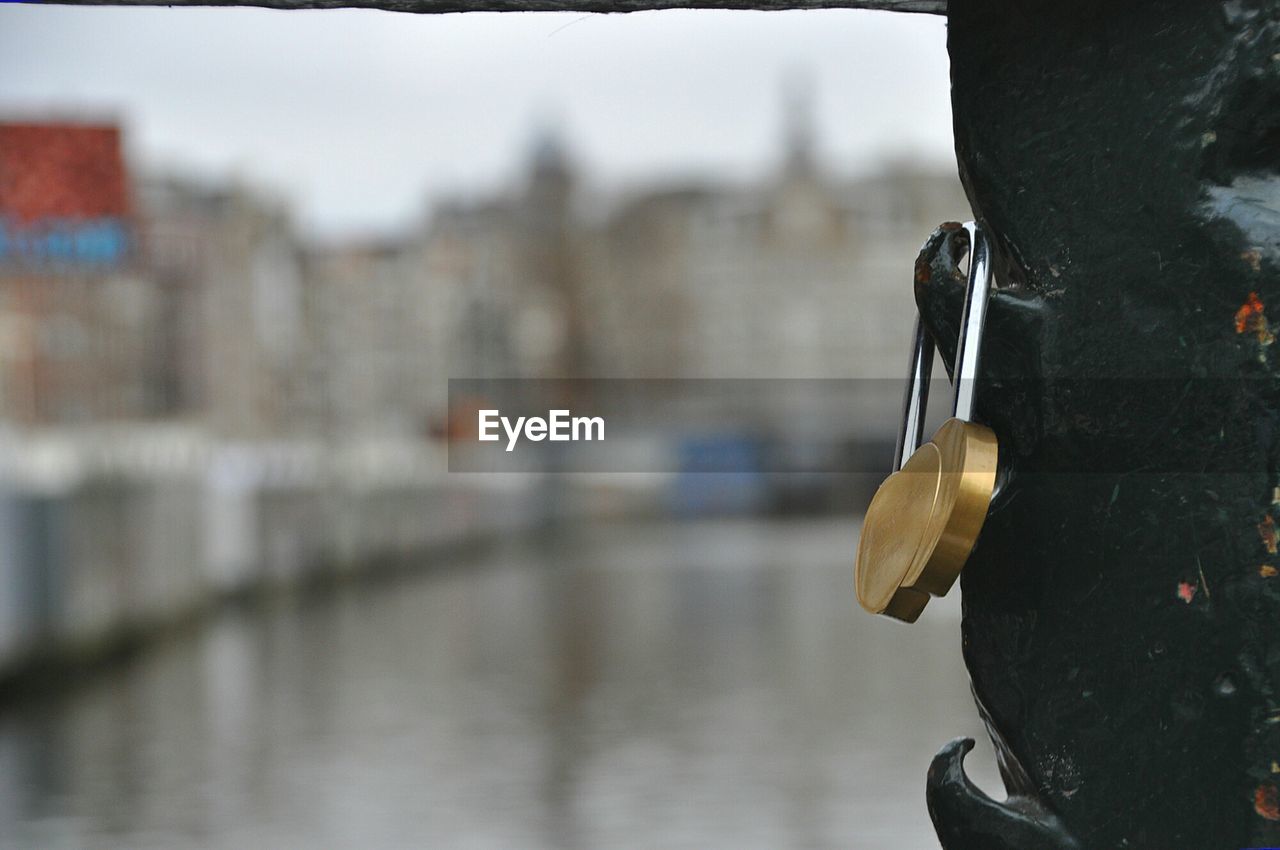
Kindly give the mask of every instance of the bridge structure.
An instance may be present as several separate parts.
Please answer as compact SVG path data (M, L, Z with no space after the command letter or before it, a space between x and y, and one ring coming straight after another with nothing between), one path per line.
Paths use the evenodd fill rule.
M121 5L252 5L283 9L358 7L417 13L484 11L628 12L678 8L759 9L861 8L947 16L956 159L974 215L993 238L1000 289L992 297L975 416L998 433L1005 480L962 577L964 655L979 710L996 745L1009 798L996 803L964 776L965 740L945 746L928 773L930 812L945 850L1040 848L1260 847L1280 845L1280 588L1277 522L1280 510L1280 355L1266 310L1280 297L1280 0L1140 4L1079 0L520 0L122 0ZM926 326L948 365L954 360L962 283L955 273L917 279L916 296Z

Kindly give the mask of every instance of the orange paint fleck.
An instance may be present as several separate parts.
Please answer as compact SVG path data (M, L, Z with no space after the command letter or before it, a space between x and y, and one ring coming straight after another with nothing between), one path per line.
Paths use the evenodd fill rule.
M1248 332L1254 333L1261 344L1268 345L1274 341L1274 336L1270 331L1264 312L1265 306L1256 292L1251 292L1246 301L1235 313L1235 329L1237 334Z
M1244 333L1247 329L1251 317L1262 314L1265 306L1256 292L1251 292L1246 301L1237 311L1235 315L1235 323L1236 333Z
M1259 535L1262 543L1269 554L1277 554L1278 546L1277 532L1274 520L1269 513L1257 526Z
M1178 584L1177 595L1184 603L1190 604L1196 594L1197 586L1189 582L1183 581Z
M1254 809L1262 817L1272 821L1280 821L1280 793L1274 785L1266 783L1256 787L1254 798Z
M922 284L927 284L931 278L931 269L928 262L922 258L919 258L915 266L915 282Z
M1264 578L1270 578L1276 576L1278 571L1274 566L1267 564L1259 566L1259 575Z

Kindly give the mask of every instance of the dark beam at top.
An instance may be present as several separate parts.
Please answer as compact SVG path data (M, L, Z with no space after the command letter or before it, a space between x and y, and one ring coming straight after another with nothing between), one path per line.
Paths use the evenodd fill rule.
M471 12L553 11L591 13L624 13L648 10L681 9L780 10L800 9L853 8L936 14L945 14L948 0L200 0L193 2L186 0L46 0L41 4L155 6L252 6L285 10L298 9L366 8L429 14Z

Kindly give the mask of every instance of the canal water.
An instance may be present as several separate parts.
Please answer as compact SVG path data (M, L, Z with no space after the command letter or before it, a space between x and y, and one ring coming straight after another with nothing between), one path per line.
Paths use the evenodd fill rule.
M57 695L0 708L0 846L7 848L465 848L477 850L664 850L936 847L923 799L924 774L933 752L955 735L982 737L959 654L959 607L948 598L912 628L862 614L852 596L851 562L858 529L852 521L730 521L597 526L530 541L511 541L422 571L227 614ZM970 774L987 790L998 787L990 749L983 740L969 759Z

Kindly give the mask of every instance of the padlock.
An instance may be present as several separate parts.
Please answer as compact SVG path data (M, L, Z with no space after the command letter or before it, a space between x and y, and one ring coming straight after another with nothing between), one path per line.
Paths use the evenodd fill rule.
M991 282L991 249L981 229L971 221L963 226L969 237L969 269L954 369L952 415L926 444L921 445L934 351L933 343L917 314L910 366L892 475L880 485L865 514L855 565L855 583L859 602L867 611L914 623L931 597L945 595L956 580L981 532L997 483L998 441L992 429L972 421L975 383L980 360L982 334Z

